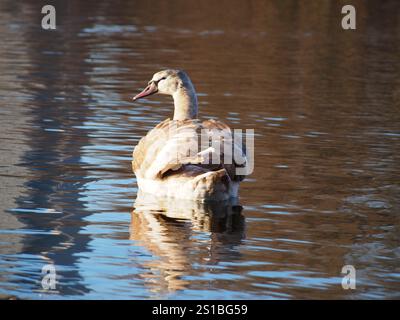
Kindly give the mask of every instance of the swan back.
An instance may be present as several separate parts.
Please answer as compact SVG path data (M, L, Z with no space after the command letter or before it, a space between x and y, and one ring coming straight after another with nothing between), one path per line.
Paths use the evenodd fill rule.
M233 155L235 151L239 150L241 156L245 157L243 143L233 143L231 130L226 124L215 120L209 120L202 122L196 119L190 120L173 120L167 119L159 124L140 140L133 152L132 168L138 179L142 179L162 182L163 181L172 180L181 182L188 181L204 184L204 188L216 189L217 182L226 186L226 190L231 188L230 183L242 181L245 175L236 174L236 167L245 167L245 163L238 164ZM224 147L224 142L232 143L231 148ZM213 143L214 147L207 146L210 139ZM205 140L207 144L203 145Z

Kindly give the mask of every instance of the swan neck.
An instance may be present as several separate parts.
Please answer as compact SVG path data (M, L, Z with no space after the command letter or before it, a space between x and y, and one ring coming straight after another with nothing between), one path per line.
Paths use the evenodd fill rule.
M179 120L196 119L198 114L198 106L197 97L194 88L189 88L181 87L173 94L174 104L174 115L173 120Z

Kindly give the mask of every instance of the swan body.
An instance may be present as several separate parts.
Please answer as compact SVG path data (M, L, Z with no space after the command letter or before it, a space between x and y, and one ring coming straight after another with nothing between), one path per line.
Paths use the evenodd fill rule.
M132 168L137 178L138 187L142 192L156 195L162 197L197 200L225 200L238 197L239 184L244 178L243 174L237 173L236 169L245 166L246 162L243 143L233 143L232 132L226 124L216 120L207 120L202 122L197 119L197 98L192 84L185 72L176 70L165 70L155 74L146 89L136 96L134 100L156 93L173 95L175 108L173 120L167 119L161 122L139 141L133 152ZM216 145L199 148L199 140L204 141L218 141ZM243 161L237 162L232 154L240 154ZM228 142L233 146L230 148L223 148L224 142ZM225 160L230 157L231 161Z

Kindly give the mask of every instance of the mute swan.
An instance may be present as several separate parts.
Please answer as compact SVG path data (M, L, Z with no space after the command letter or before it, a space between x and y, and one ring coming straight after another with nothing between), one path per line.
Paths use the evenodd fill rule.
M226 142L232 142L232 134L230 128L220 121L212 120L201 122L197 119L198 111L198 104L195 89L189 77L183 70L164 70L154 74L147 87L133 98L134 101L157 93L171 95L174 101L174 113L173 120L167 119L160 123L141 139L134 149L133 154L132 169L136 176L139 189L143 192L165 197L198 200L202 201L211 200L225 200L238 197L239 182L244 179L244 174L237 171L238 168L245 168L246 160L243 143L231 143L231 148L222 149L222 145ZM205 148L199 148L199 140L208 142ZM219 142L210 147L208 143L209 139ZM231 155L240 154L241 162Z

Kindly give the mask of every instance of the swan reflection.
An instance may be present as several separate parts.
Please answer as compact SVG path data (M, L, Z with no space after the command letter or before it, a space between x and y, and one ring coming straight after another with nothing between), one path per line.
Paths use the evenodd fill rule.
M242 213L242 207L236 203L231 201L202 203L188 200L176 200L161 198L143 193L139 193L134 205L134 209L131 216L131 222L130 239L138 242L150 252L154 258L143 263L143 267L146 271L142 276L152 291L156 293L171 292L187 288L190 281L188 277L193 276L197 277L203 272L209 272L227 254L231 259L240 258L240 252L234 248L240 244L245 235L245 219Z

